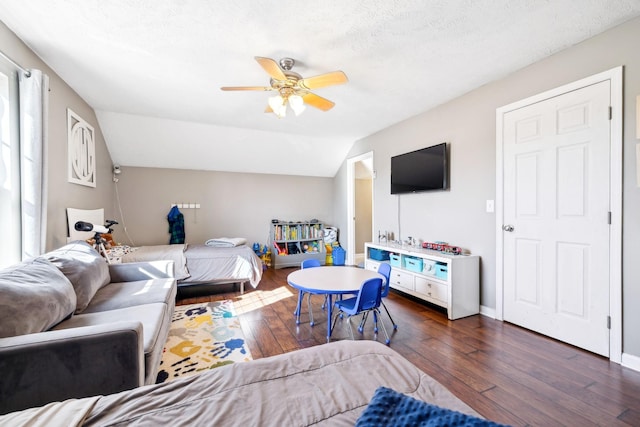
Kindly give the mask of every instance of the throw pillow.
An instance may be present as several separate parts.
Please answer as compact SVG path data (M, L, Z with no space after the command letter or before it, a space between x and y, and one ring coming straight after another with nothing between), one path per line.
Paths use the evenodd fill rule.
M57 324L73 313L76 307L76 295L70 282L55 266L43 259L34 259L7 268L0 271L0 337L9 337L45 331Z
M110 278L108 265L106 261L95 249L85 242L81 241L75 241L42 256L54 264L69 280L72 284L77 297L77 302L76 313L81 313L87 307L91 300L99 289L110 282Z
M417 426L434 427L507 427L496 423L424 402L385 387L379 387L370 402L356 422L356 427L374 426L413 427Z

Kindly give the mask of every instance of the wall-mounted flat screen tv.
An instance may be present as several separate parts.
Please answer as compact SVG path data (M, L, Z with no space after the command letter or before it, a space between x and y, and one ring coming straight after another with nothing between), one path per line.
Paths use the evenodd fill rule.
M397 194L418 192L440 190L447 190L448 178L446 143L442 143L434 146L395 156L391 158L391 194Z

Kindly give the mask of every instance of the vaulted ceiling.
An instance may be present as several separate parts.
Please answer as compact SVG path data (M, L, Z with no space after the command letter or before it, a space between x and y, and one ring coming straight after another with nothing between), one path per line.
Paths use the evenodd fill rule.
M305 2L292 0L219 2L203 0L3 0L0 4L0 19L95 109L112 159L121 165L320 176L333 177L354 141L425 111L606 30L640 14L639 0L365 0ZM306 77L342 69L350 79L347 84L318 89L313 92L336 103L328 112L309 107L299 117L291 114L281 119L264 111L271 91L222 92L220 86L269 86L269 77L253 57L295 58L294 71Z

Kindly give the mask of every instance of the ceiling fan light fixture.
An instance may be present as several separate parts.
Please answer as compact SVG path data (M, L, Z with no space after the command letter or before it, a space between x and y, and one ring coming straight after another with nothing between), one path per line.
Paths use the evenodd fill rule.
M298 95L293 95L288 98L289 104L294 112L296 116L299 116L305 109L306 108L302 97Z
M277 117L281 118L286 116L286 100L279 95L268 98L268 104L276 115Z

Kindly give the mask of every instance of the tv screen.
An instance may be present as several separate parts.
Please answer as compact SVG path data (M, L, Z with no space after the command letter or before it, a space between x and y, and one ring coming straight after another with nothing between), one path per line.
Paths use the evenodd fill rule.
M391 194L397 194L428 191L447 189L447 166L446 143L444 143L433 146L396 156L391 158Z

